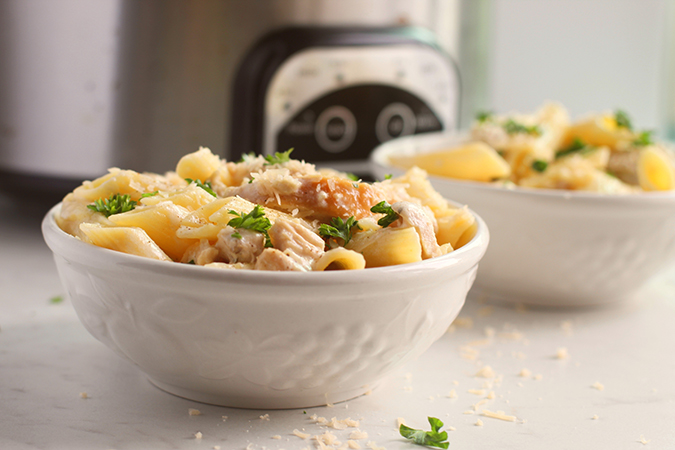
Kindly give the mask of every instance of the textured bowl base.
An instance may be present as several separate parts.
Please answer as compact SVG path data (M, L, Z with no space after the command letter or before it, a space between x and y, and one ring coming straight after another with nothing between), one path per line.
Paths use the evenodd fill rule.
M295 409L326 406L328 400L332 404L347 401L368 393L382 384L382 382L356 389L316 396L295 396L274 398L244 397L211 394L192 390L167 384L148 377L148 381L161 390L179 397L211 405L247 409L259 409L263 410L276 409Z

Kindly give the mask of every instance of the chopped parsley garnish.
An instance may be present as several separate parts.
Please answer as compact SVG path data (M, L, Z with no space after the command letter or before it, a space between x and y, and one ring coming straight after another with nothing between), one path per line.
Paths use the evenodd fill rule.
M476 121L479 123L483 123L492 119L493 115L493 113L489 111L479 111L476 115Z
M385 174L384 179L385 180L389 180L393 178L393 175L391 174Z
M528 126L521 123L517 122L512 119L508 119L503 125L504 130L509 134L516 134L521 133L534 135L539 137L542 133L542 129L537 125Z
M629 130L633 129L631 121L627 113L621 110L616 110L614 118L616 123L617 127L622 128Z
M115 214L127 212L133 210L138 202L131 200L129 195L125 194L123 195L118 193L116 194L111 194L107 200L102 198L97 200L92 204L87 206L90 210L101 213L108 217Z
M545 171L548 166L548 162L547 162L543 160L535 160L532 164L532 169L540 173Z
M49 303L53 304L57 304L62 303L64 299L63 296L53 296L49 301Z
M647 146L655 144L652 138L652 131L642 131L638 136L633 142L633 145L638 146Z
M416 444L424 446L447 449L449 445L447 441L447 431L440 432L441 427L444 425L440 419L432 417L428 417L428 420L431 426L431 431L427 431L410 428L403 424L400 424L399 431L402 436Z
M270 247L272 246L268 231L271 227L271 223L269 219L265 217L263 208L259 205L256 205L249 213L245 214L233 210L229 210L229 213L236 216L229 221L228 225L236 229L246 229L263 234L265 238L265 247ZM243 238L239 232L235 231L231 236L238 239Z
M385 201L381 201L370 209L371 212L385 214L385 216L379 219L377 223L384 228L388 227L390 225L394 222L399 219L400 215Z
M566 148L557 151L555 157L556 159L567 156L574 153L579 153L579 152L583 153L594 149L594 147L588 145L578 138L575 138L573 142Z
M291 148L285 152L277 152L273 155L266 155L265 158L266 161L264 165L269 165L282 164L290 161L290 154L295 149Z
M346 177L352 181L360 181L360 178L356 175L352 173L345 173Z
M213 191L211 183L207 181L207 182L203 183L198 179L194 180L190 178L186 178L185 180L190 184L190 183L194 183L199 187L203 189L213 196L217 197L216 193Z
M155 190L157 191L142 194L140 198L144 198L151 197L157 195L159 191Z
M345 220L339 217L332 217L330 224L321 224L319 227L319 233L321 237L326 238L342 239L345 246L352 238L352 231L355 227L359 230L362 228L358 225L358 221L352 216Z

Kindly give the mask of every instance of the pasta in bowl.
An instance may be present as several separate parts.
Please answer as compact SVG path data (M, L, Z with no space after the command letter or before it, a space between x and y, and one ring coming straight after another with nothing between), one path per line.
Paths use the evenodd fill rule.
M559 171L569 181L585 182L585 189L541 187L526 186L508 179L515 169L492 148L486 149L482 144L460 156L474 171L469 180L435 175L428 176L434 188L443 195L471 205L491 227L491 243L478 271L475 288L492 297L510 302L561 307L605 304L635 298L650 279L675 261L675 191L648 191L621 181L589 164L584 166L593 170L575 171L575 166ZM437 154L451 148L464 148L471 139L469 134L444 132L408 137L390 141L377 148L371 156L372 169L378 178L401 175L406 170L394 162ZM520 168L530 174L521 179L542 175L530 166L534 159ZM532 153L525 152L521 157L533 158ZM575 155L579 158L594 157L590 154Z
M407 219L406 202L395 207L399 198L365 198L360 212L333 213L349 201L327 202L319 213L305 201L276 190L287 210L253 202L249 192L221 196L228 187L254 184L247 175L227 185L201 173L186 178L180 163L176 173L160 176L114 170L102 180L96 180L54 207L43 220L43 236L54 254L58 272L80 319L91 335L140 368L157 387L176 395L208 403L247 408L300 408L342 401L372 390L390 372L423 352L444 333L461 308L488 243L488 231L483 221L469 209L456 207L444 200L447 212L461 211L457 217L470 217L462 233L454 232L455 245L436 242L442 254L424 256L421 232L415 231L416 243L410 237L416 227L393 223ZM344 179L344 175L303 167L314 180ZM284 254L281 266L259 257L270 247ZM412 196L407 199L433 223L430 206ZM283 170L296 162L285 162L253 173L263 179L265 170ZM304 250L318 239L323 247L308 257ZM402 215L385 226L376 223L393 212ZM194 242L176 244L179 229ZM242 164L218 161L217 167L243 168ZM353 192L372 192L348 179ZM386 199L386 212L369 211ZM182 161L205 157L216 160L203 151ZM169 214L176 210L184 212L180 222ZM197 196L205 204L188 208ZM399 263L384 265L387 254ZM111 191L129 199L110 198ZM387 235L402 232L406 235L393 239ZM311 195L322 196L314 185ZM72 198L86 194L90 200Z

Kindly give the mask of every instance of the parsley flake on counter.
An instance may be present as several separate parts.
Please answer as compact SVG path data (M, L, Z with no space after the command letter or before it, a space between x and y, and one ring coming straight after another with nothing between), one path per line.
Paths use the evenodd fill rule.
M87 205L87 208L95 212L98 212L102 214L106 217L116 214L130 211L134 209L137 203L136 201L131 200L129 195L125 194L123 195L118 193L116 194L111 194L109 198L105 199L101 198L95 201L94 204Z
M393 178L393 175L391 174L385 174L384 179L385 180L389 180Z
M290 155L294 148L292 148L284 152L277 152L273 155L266 155L265 158L266 161L264 165L269 165L282 164L290 161Z
M203 183L198 179L194 180L190 178L186 178L185 180L190 184L190 183L194 183L199 187L203 189L213 196L217 197L216 193L213 191L211 183L207 181L207 182Z
M343 245L346 245L352 239L352 229L354 228L361 229L353 215L346 220L346 221L339 217L332 217L330 224L321 224L319 227L319 233L322 238L338 238L344 241Z
M228 225L236 229L246 229L263 234L265 238L265 247L270 247L272 246L268 232L271 226L270 220L266 217L263 209L260 205L256 205L249 213L245 214L232 210L227 211L232 215L237 216L229 220ZM231 236L238 239L242 238L241 234L235 231Z
M548 162L547 162L543 160L535 160L532 164L532 169L540 173L544 172L548 166Z
M616 123L617 127L622 128L629 130L633 129L631 121L627 113L622 110L616 110L614 118Z
M529 134L536 136L541 136L542 132L541 128L537 125L533 125L529 126L523 124L515 121L512 119L508 119L503 125L504 130L509 134L516 134L520 133Z
M379 219L377 223L384 228L388 227L392 223L399 219L400 215L385 201L382 201L369 209L371 212L385 214L385 216Z
M64 300L63 296L57 295L59 296L55 296L50 299L49 298L49 303L54 304L58 304L63 302Z
M444 425L440 419L432 417L428 417L428 420L431 426L431 431L427 431L410 428L403 424L400 424L399 431L402 436L416 444L431 447L447 449L449 445L447 441L447 431L440 432L440 428Z

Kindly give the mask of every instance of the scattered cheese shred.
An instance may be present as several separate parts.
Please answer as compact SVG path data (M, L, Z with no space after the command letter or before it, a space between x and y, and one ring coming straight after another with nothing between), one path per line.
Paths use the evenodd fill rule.
M484 329L484 333L486 337L491 338L495 336L496 332L496 331L494 328L490 327L485 327Z
M567 348L563 347L559 348L558 348L555 355L556 359L568 359L570 356L568 352Z
M383 447L379 447L374 441L369 441L366 445L369 449L374 450L387 450Z
M525 378L529 378L531 375L532 377L532 372L526 368L524 368L520 371L519 376Z
M604 385L601 383L596 381L591 387L600 391L604 390Z
M359 443L353 440L348 440L347 443L349 449L357 450L362 448L361 447Z
M475 395L482 396L486 394L486 393L485 389L469 389L467 392Z
M518 341L522 340L524 338L524 334L518 331L513 331L511 332L503 332L499 334L499 337L503 339L509 340Z
M533 379L537 381L539 381L543 379L543 375L541 374L538 374L534 375Z
M447 397L452 399L457 398L456 390L454 389L452 389L449 393Z
M462 413L465 415L472 415L476 412L472 410L466 410Z
M487 396L486 398L492 400L493 398L494 400L496 396L494 391L490 391Z
M276 435L272 436L272 439L279 440L282 438L280 435Z
M475 412L476 411L477 411L479 407L488 402L488 401L489 400L485 399L480 400L480 401L473 405L472 406Z
M198 432L194 434L195 438L195 439L200 440L203 438L203 434L200 432Z
M594 416L593 414L592 420L598 420L599 418L599 417L596 413Z
M397 428L401 428L399 427L403 424L405 424L405 420L401 417L398 417L397 420Z
M489 339L481 339L479 340L475 340L468 343L467 342L467 346L473 347L476 346L486 346L491 344L491 340Z
M294 429L293 432L294 435L302 439L308 439L311 435L307 433L304 433L297 429Z
M82 392L79 394L81 399L88 399L89 397L87 393L86 392Z
M477 312L478 317L485 317L489 316L493 313L494 309L494 307L490 306L483 306L485 307L481 307Z
M642 435L640 436L640 440L639 442L644 445L646 445L651 441L646 439L645 439L644 435Z
M356 430L351 432L349 436L349 439L354 440L368 439L368 433L364 431L358 429ZM400 422L398 426L399 428L400 426Z
M469 317L462 317L460 316L455 319L453 323L456 327L469 329L473 328L473 319Z
M200 410L196 409L190 408L188 410L188 414L191 416L198 416L202 414Z
M270 418L269 414L263 414L265 415L260 415L259 418L264 421L269 421L270 419Z
M483 426L483 423L481 419L478 419L475 424L475 426Z
M487 410L482 410L480 414L486 417L493 418L506 421L514 422L518 421L517 420L516 416L510 415L505 414L504 411L499 411L495 412Z

